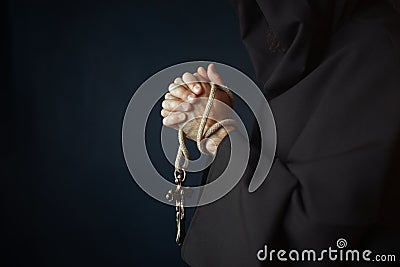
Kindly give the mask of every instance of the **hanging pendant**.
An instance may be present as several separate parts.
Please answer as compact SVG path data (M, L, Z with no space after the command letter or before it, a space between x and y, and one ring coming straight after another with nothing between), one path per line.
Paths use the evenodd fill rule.
M186 177L186 173L184 169L178 169L174 171L175 181L176 188L173 190L169 190L166 196L167 200L171 202L175 201L176 219L177 228L176 233L176 243L181 246L185 237L186 232L185 225L185 220L184 197L184 191L182 187L184 181Z

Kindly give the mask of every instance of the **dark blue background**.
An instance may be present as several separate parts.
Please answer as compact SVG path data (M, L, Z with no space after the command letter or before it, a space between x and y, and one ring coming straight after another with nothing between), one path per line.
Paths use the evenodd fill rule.
M3 21L3 74L5 85L1 90L2 144L3 163L1 182L5 191L2 195L2 229L1 248L5 255L0 259L7 266L185 266L180 257L180 251L174 242L175 225L173 208L157 202L140 190L131 177L124 162L121 145L121 127L125 109L135 89L151 75L164 68L180 62L196 60L209 60L229 64L252 76L252 69L240 38L237 18L227 2L211 0L195 1L75 1L26 1L17 0L5 2ZM157 131L162 126L160 118L148 125ZM160 163L164 171L172 168L165 159Z

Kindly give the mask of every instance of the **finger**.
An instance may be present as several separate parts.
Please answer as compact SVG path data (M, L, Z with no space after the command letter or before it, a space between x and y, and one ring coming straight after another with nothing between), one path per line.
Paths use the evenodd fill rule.
M210 64L208 67L207 71L207 75L211 82L213 82L220 85L224 85L224 83L221 77L217 71L216 72L215 66L214 64Z
M209 81L209 80L198 73L197 72L193 74L199 82L206 83L210 82Z
M167 117L171 112L165 109L162 109L161 112L161 116L165 118L166 117Z
M196 95L191 92L190 90L185 87L181 85L171 84L169 87L170 94L175 97L183 101L190 101L196 98Z
M200 93L203 93L206 88L209 88L209 80L205 78L201 75L198 73L197 73L192 74L197 78L197 80L201 82L201 86L202 90L201 89Z
M200 67L197 69L197 73L202 76L205 80L209 82L209 80L206 69L204 67Z
M174 96L170 93L166 93L164 97L165 99L174 100L178 100L180 99Z
M192 74L188 72L186 72L182 77L182 79L187 85L194 94L199 95L203 93L202 87L201 86L196 77Z
M183 85L184 83L181 77L177 77L174 81L174 83L179 85Z
M174 81L174 84L182 86L188 90L190 90L190 88L185 83L182 79L181 77L177 77Z
M192 108L191 107L190 103L179 101L181 100L169 100L167 99L162 102L162 107L167 110L170 111L188 111Z
M186 115L185 113L177 112L171 112L167 117L163 119L163 124L166 126L170 127L183 122L186 120Z
M177 77L174 81L175 84L178 85L184 86L186 89L190 90L190 89L185 83L182 79L181 77Z

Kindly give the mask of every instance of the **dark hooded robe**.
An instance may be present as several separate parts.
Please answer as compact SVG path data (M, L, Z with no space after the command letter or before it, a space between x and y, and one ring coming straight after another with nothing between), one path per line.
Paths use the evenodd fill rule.
M375 254L394 254L398 263L400 259L399 216L400 192L400 15L388 1L348 0L235 0L233 4L240 19L240 32L255 68L258 80L274 114L278 135L276 157L267 178L257 191L249 193L248 188L253 171L259 159L258 132L252 137L251 160L242 179L233 190L221 199L211 204L197 208L182 248L182 258L192 266L292 266L294 262L259 261L256 253L266 245L271 249L316 249L336 248L336 241L340 238L346 239L348 249L371 250ZM208 173L207 182L217 178L224 169L230 154L230 138L225 138L218 149L217 156ZM364 266L365 262L336 262L332 266ZM330 262L314 263L319 266ZM304 261L305 266L312 264Z

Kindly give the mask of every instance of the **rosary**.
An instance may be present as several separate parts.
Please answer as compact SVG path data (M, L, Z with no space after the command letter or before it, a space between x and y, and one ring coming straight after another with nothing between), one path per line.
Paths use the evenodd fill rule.
M175 202L176 220L177 227L176 234L176 243L180 246L182 245L186 234L185 221L185 210L184 206L185 196L183 188L182 188L186 178L186 170L189 160L189 152L185 144L185 135L183 130L181 127L178 132L178 136L179 146L175 162L174 181L176 188L173 190L169 190L166 196L167 200L171 203ZM225 86L218 85L211 82L210 94L203 114L200 123L196 138L197 147L201 153L206 154L208 153L201 142L205 138L209 137L225 125L229 124L234 125L235 121L232 119L227 119L217 122L213 125L204 133L204 129L215 98L215 93L217 89L224 90L233 102L234 97L231 91ZM184 160L183 164L181 164L183 156ZM186 192L190 192L187 189Z

